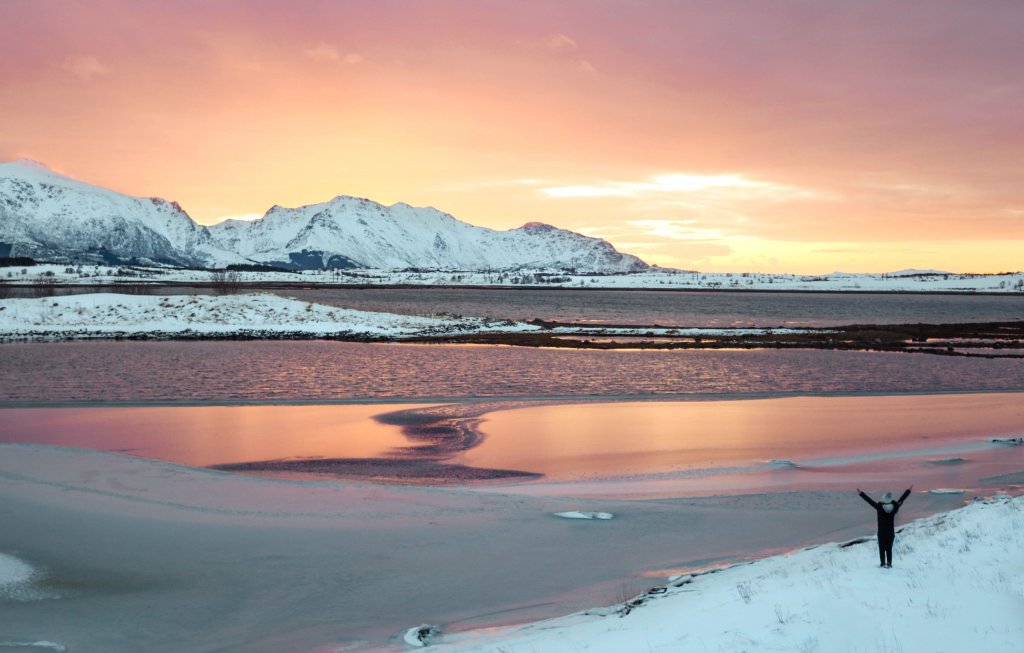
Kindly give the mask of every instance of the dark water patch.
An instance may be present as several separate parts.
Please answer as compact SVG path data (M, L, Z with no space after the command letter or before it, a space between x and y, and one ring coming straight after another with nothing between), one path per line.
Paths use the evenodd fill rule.
M463 403L402 410L375 416L375 421L383 424L401 427L402 434L415 444L394 449L390 455L394 457L443 459L465 451L479 444L483 437L479 429L480 417L495 410L506 410L519 407L544 405L552 402L539 401L521 402L490 402Z
M983 486L992 487L1001 487L1009 485L1024 485L1024 471L1016 472L986 477L979 479L979 484Z
M560 350L467 345L451 346L349 343L319 341L281 342L92 342L0 345L0 403L232 402L275 402L357 400L548 397L698 395L1000 391L1024 389L1024 361L817 350L613 351Z
M351 479L365 479L393 483L410 483L426 485L439 485L477 481L540 479L544 475L526 471L484 468L449 463L445 461L478 445L484 437L479 429L480 417L495 410L546 404L542 401L532 402L480 402L407 409L375 416L374 420L382 424L401 427L402 435L414 444L408 446L394 447L383 457L359 458L313 458L243 462L214 465L210 468L225 471L270 474L285 474L300 478L312 475Z

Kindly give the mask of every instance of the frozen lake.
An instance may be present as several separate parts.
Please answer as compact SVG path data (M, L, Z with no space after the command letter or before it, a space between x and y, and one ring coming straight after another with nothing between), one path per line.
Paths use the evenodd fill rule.
M0 642L47 640L77 651L266 651L401 650L400 632L424 622L455 630L522 622L615 602L655 584L666 574L820 542L852 538L873 531L874 516L851 490L858 485L874 493L916 485L900 519L908 519L961 505L964 495L921 492L930 488L960 488L969 496L1001 488L1015 491L1024 480L1024 447L995 444L988 439L1018 433L1024 421L1019 394L792 397L752 400L583 403L488 402L481 414L472 401L445 407L449 418L468 420L483 436L476 446L454 451L445 461L519 467L544 473L543 478L442 487L403 486L312 478L305 483L197 468L220 461L388 455L410 444L401 427L442 408L428 405L190 406L3 408L0 450L1 549L37 569L33 582L0 599ZM553 513L574 510L611 512L615 519L600 522L558 519Z

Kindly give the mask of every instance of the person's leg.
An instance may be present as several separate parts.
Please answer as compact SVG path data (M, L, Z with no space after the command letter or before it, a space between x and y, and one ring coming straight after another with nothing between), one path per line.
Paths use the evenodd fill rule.
M885 538L880 540L880 556L883 566L891 566L892 558L892 549L894 538Z
M881 538L878 539L878 544L880 560L880 566L885 566L886 562L885 555L885 540Z

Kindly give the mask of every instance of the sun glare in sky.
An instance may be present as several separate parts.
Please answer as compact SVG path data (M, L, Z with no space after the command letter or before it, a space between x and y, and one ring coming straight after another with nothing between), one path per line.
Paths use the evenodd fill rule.
M199 223L260 215L274 205L299 206L346 194L440 208L465 221L501 230L538 220L603 238L651 263L687 269L815 273L923 268L991 272L1024 268L1024 5L1001 1L643 2L333 1L239 0L5 1L0 7L0 160L29 157L83 180L131 194L175 199Z

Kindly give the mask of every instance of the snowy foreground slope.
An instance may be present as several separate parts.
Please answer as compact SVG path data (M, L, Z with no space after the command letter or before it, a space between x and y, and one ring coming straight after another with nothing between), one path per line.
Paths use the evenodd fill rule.
M970 651L1017 653L1024 650L1024 497L999 496L914 522L898 531L893 569L879 569L875 539L848 545L828 544L728 568L715 573L679 577L633 602L629 612L619 606L507 629L457 633L426 638L430 650L441 652L473 652L535 653L577 651L592 653L653 653L663 651L740 651L952 653ZM416 627L405 636L409 646L419 645Z
M63 339L129 337L208 337L212 336L271 337L298 334L315 337L388 338L497 331L506 332L535 330L533 325L464 317L424 317L360 311L298 301L269 294L255 294L224 296L142 296L99 293L39 299L0 299L0 339Z

